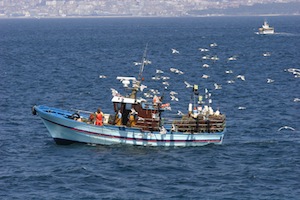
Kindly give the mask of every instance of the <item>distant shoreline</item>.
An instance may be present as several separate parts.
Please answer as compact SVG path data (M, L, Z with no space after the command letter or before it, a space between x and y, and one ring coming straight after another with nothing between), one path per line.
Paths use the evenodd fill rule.
M131 16L117 15L97 16L44 16L40 17L34 16L35 17L27 16L22 16L12 17L4 16L0 16L0 19L85 19L110 18L193 18L212 17L269 17L288 16L300 16L300 14L270 14L250 15L224 15L216 14L214 15L197 15L177 16Z

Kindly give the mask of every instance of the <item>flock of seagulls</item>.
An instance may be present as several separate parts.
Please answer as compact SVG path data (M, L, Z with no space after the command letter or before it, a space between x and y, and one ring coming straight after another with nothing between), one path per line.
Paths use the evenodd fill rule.
M221 59L216 55L210 55L206 54L212 50L210 48L215 48L219 45L216 43L211 43L208 48L198 48L198 50L207 55L202 55L202 59L205 63L201 64L204 71L206 68L210 68L211 66L210 64L215 63ZM168 76L164 76L164 71L160 69L155 70L156 75L152 77L152 80L157 81L162 80L162 83L166 88L170 86L168 80L171 78ZM243 74L239 74L230 77L234 78L225 82L228 84L234 84L237 80L246 81L246 76ZM143 93L145 98L152 98L156 95L159 95L160 93L158 90L148 89L148 91ZM295 78L300 78L300 69L294 68L290 68L285 70L286 71L294 75ZM185 72L177 68L172 67L169 68L170 72L178 75L183 75ZM169 92L171 102L172 101L179 101L178 93L174 91ZM220 84L216 82L212 84L214 90L220 90L224 87ZM227 58L227 62L235 61L240 57L237 55L232 55ZM283 126L278 129L278 131L287 130L296 130L289 126ZM187 81L183 81L186 88L192 88L195 86ZM171 54L180 54L179 50L175 49L176 48L171 48ZM211 76L205 73L199 78L205 79L209 79ZM264 52L261 56L267 57L271 57L271 52ZM270 84L276 81L270 78L266 78L266 83ZM230 69L225 70L225 74L234 74L234 71ZM144 91L148 87L144 85L141 85L139 90ZM239 106L237 110L244 110L247 108L244 106ZM294 98L293 102L300 102L300 98ZM138 62L134 62L133 65L140 65L143 63ZM151 61L146 60L144 64L151 64ZM108 78L104 75L99 75L99 78ZM179 109L177 115L184 115ZM212 63L208 63L206 62L210 60Z

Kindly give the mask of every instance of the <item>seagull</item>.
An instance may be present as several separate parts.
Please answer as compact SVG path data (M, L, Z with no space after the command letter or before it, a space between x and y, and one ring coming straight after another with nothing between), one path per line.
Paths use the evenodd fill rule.
M141 117L138 116L138 121L145 121L145 119Z
M279 128L278 131L281 131L283 129L288 129L294 131L296 130L292 127L288 126L283 126Z
M294 68L290 68L284 71L287 71L293 74L295 78L299 78L300 76L300 69Z
M231 70L226 70L225 72L226 74L230 74L234 72Z
M212 56L211 59L211 60L216 61L220 59L215 55L216 56Z
M267 83L271 83L275 81L269 78L267 79Z
M174 72L180 75L184 74L184 72L180 70L178 70L178 69Z
M145 65L153 63L149 60L144 60L144 63Z
M207 56L203 56L202 59L206 60L211 59L209 55L205 55Z
M206 79L210 77L209 75L204 74L203 73L202 78Z
M170 68L170 71L173 72L177 71L179 69L174 68Z
M202 51L200 52L205 52L209 51L209 49L203 48L199 48L198 50Z
M121 96L118 91L113 88L111 88L112 96Z
M104 78L108 78L104 75L99 75L99 78L103 79Z
M300 102L300 98L294 98L294 100L292 101L296 102Z
M228 80L227 83L230 84L234 83L236 82L232 80Z
M246 108L247 107L243 107L241 106L237 108L240 110L245 110Z
M298 78L300 77L300 73L298 72L296 73L292 73L296 76L293 77Z
M271 53L270 52L266 52L262 54L264 55L262 56L266 57L271 56Z
M166 81L162 82L163 85L165 85L169 86L169 83Z
M140 65L143 63L137 62L133 62L133 63L135 66Z
M156 69L156 73L159 74L165 73L161 70L157 69Z
M174 96L170 95L172 96L170 96L172 101L178 101L178 98Z
M284 70L292 73L299 72L300 72L300 69L294 68L290 68L286 70Z
M179 110L178 109L177 115L181 116L185 115Z
M157 76L155 76L150 79L154 80L160 80L161 78Z
M163 126L159 128L160 132L160 134L166 134L167 132L166 128Z
M186 88L189 88L194 86L192 85L186 81L184 81L184 82L186 86Z
M239 75L235 78L239 78L244 81L245 81L245 76L243 75Z
M140 91L143 91L146 87L147 89L147 86L142 84L140 87Z
M169 80L171 78L167 76L161 76L161 79L164 80Z
M229 61L237 60L237 56L231 56L233 57L229 57L228 60Z
M214 47L218 46L217 43L212 43L211 42L210 47Z
M172 49L172 54L179 54L179 51L175 49L172 48L171 51Z
M172 95L173 96L178 94L178 93L174 91L170 91L170 95Z
M222 86L216 83L214 83L215 88L216 90L221 89L222 89Z
M203 66L201 67L207 68L210 66L207 64L203 64Z

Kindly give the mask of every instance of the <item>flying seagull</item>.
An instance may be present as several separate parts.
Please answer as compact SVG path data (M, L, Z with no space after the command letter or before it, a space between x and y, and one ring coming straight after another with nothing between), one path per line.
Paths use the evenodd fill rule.
M222 86L216 83L214 83L214 86L216 90L221 89L222 89Z
M267 79L267 83L271 83L275 81L274 80L269 78Z
M165 73L161 70L157 69L156 69L156 73L159 74Z
M173 96L178 94L178 93L174 91L170 91L170 95L172 95Z
M172 50L172 54L179 54L179 51L173 48L170 50Z
M178 109L177 115L182 116L185 114L183 113L179 110Z
M172 95L170 95L171 100L174 101L178 101L178 98Z
M192 85L186 81L184 81L184 82L186 86L186 88L189 88L194 86Z
M203 73L202 78L206 79L210 77L209 75L204 74Z
M238 78L242 80L243 81L245 81L245 76L243 75L239 75L235 77Z
M296 130L292 127L288 126L283 126L279 128L278 131L280 131L284 129L288 129L294 131Z

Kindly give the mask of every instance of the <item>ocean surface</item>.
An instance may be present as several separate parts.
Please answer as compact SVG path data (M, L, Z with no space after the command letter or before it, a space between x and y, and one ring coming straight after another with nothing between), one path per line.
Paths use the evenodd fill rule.
M266 18L262 17L153 18L108 18L86 19L0 19L0 199L259 199L300 199L300 79L290 72L290 68L300 69L300 16L280 16L267 18L270 25L275 27L275 35L258 35L256 32ZM144 75L145 79L144 84L151 88L163 91L162 81L151 80L157 69L164 70L164 76L170 76L169 84L164 100L171 103L172 111L164 113L167 117L175 116L178 111L187 112L191 89L185 86L184 81L199 85L199 91L203 94L206 87L212 95L212 105L227 115L227 132L222 146L210 145L202 147L172 148L139 147L133 146L92 146L81 144L65 146L57 145L51 138L39 117L31 114L32 106L41 104L66 109L77 109L94 111L100 106L105 113L113 113L110 87L125 93L115 76L137 76L139 68L132 63L141 61L144 50L148 43L148 59L153 62L145 68ZM171 101L168 91L177 91L179 101ZM185 73L181 75L172 73L169 68L177 68ZM215 55L220 59L215 61L202 59L206 55L211 57ZM216 90L213 83L222 84L222 89ZM171 48L177 49L180 54L172 54ZM245 81L237 78L238 74L245 76ZM231 56L236 56L236 60L227 60ZM202 78L203 74L210 76L206 79ZM207 48L207 53L198 49ZM208 64L208 69L202 66ZM211 47L214 42L217 46ZM280 128L286 126L291 128Z

